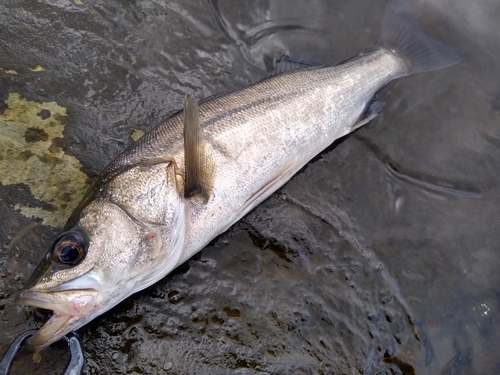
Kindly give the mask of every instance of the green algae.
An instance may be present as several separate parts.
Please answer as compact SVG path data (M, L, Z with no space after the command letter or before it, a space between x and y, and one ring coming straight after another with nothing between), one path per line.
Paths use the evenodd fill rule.
M9 69L4 69L0 67L0 71L2 71L7 74L16 75L17 75L17 72L15 70Z
M53 141L57 138L62 138L65 125L67 121L66 109L55 102L38 103L26 100L16 93L11 93L6 101L7 107L0 117L0 183L4 185L23 184L28 186L33 197L42 202L40 206L26 205L18 202L14 208L20 210L22 214L28 217L36 217L43 220L43 224L58 227L62 226L82 197L88 187L86 175L80 170L81 165L78 159L65 153L61 148L54 145Z
M46 70L40 65L37 65L33 68L29 68L30 71L35 72L42 72Z
M143 130L139 129L132 128L132 132L130 136L131 139L136 142L146 133Z

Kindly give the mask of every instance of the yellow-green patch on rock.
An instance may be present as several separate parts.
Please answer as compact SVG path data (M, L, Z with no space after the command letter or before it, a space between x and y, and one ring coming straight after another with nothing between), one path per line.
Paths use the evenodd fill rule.
M0 67L0 71L2 71L6 73L7 74L17 75L17 72L15 70L9 69L4 69Z
M33 68L29 68L30 71L35 72L42 72L46 70L40 65L37 65Z
M14 93L9 95L6 103L8 107L0 117L0 184L7 185L23 183L27 185L35 198L46 203L50 206L50 210L39 207L29 207L18 203L15 208L20 209L23 214L29 217L34 216L43 219L43 224L61 228L82 197L88 187L86 183L87 177L84 173L80 171L81 164L75 157L65 154L61 148L53 145L54 139L63 137L63 131L67 117L65 108L54 102L40 103L25 100L18 95Z
M142 130L140 129L136 129L134 127L130 136L131 139L136 142L146 133Z

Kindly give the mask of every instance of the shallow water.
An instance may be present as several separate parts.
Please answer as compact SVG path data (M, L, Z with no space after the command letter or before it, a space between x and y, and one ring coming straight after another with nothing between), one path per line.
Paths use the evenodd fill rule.
M500 61L500 5L493 0L411 2L426 32L455 45L464 54L464 62L451 68L398 80L382 91L377 98L387 104L376 121L326 150L283 188L178 270L147 290L128 299L79 331L86 357L85 374L237 373L408 374L500 374L500 349L499 239L500 89L497 78ZM8 103L9 94L18 93L28 101L56 102L67 110L62 138L48 139L52 146L77 159L89 179L94 177L142 131L147 131L179 109L186 92L201 98L241 87L265 77L275 58L287 52L298 60L333 65L376 43L380 21L386 1L245 1L107 2L105 6L58 0L40 3L7 1L0 4L0 99ZM6 183L4 178L0 188L0 331L0 353L25 329L39 327L49 314L15 305L13 298L47 250L65 217L59 217L63 205L76 206L78 199L65 191L70 182L55 183L62 194L49 202L34 192L33 182ZM38 365L29 353L21 352L12 373L63 373L65 344L59 343L43 352ZM9 133L0 133L0 142L14 142L34 154L32 137L21 143ZM17 205L43 208L43 220L23 215ZM33 158L23 151L19 155L35 175L41 168L31 165ZM49 169L51 175L69 175L68 169ZM59 166L57 159L45 158L42 163ZM40 64L45 71L29 70Z

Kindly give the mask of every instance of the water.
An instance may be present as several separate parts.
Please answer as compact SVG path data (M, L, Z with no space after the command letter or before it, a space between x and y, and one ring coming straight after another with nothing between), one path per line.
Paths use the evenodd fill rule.
M441 71L406 78L389 85L377 98L387 104L376 122L329 148L276 194L178 270L146 291L131 297L79 331L86 356L85 374L283 373L338 374L500 374L499 273L498 243L500 142L500 90L496 79L500 58L499 4L491 0L474 2L445 0L411 2L426 31L455 45L465 56L463 63ZM31 101L54 101L69 110L63 136L52 143L78 159L89 178L95 177L114 156L130 143L134 131L151 129L180 107L185 93L193 93L199 98L241 87L265 77L274 59L286 52L304 61L334 65L376 42L385 1L370 1L220 1L152 1L78 5L67 1L35 2L4 2L0 7L0 68L17 70L17 76L0 71L0 100L15 91ZM0 185L1 330L0 353L21 331L40 326L48 314L15 305L12 299L45 252L57 230L14 210L14 204L46 206L26 184ZM43 352L40 364L34 364L30 353L21 353L13 373L62 373L66 351L62 342ZM39 63L45 72L29 71ZM59 211L46 207L54 216Z

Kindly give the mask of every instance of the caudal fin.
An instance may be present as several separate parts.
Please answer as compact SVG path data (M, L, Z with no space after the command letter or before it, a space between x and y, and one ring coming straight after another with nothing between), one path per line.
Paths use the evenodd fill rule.
M440 69L458 63L464 58L457 49L450 44L440 41L429 36L424 32L412 10L405 0L391 0L388 4L382 22L381 31L379 39L378 46L390 50L406 63L407 71L402 75L410 75Z

